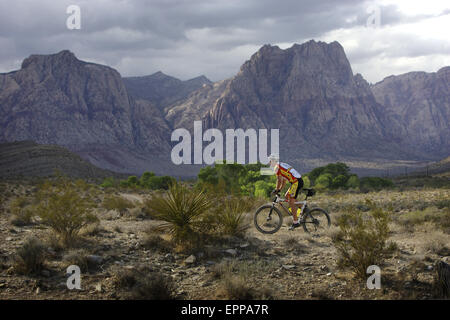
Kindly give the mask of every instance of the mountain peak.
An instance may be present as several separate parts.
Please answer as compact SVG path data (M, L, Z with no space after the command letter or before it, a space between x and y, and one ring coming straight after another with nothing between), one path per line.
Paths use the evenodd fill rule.
M31 55L22 62L22 64L21 68L24 69L31 65L36 64L41 64L47 61L53 62L58 61L62 61L60 62L66 63L81 62L76 57L74 53L68 50L63 50L59 52L54 54L47 55L39 54L35 54Z

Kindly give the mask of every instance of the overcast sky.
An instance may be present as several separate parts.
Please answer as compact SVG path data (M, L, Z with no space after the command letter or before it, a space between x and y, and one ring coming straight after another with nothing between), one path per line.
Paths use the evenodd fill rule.
M243 63L264 44L277 45L284 48L313 39L329 42L339 41L345 50L355 74L360 73L370 82L374 83L389 75L415 71L433 72L444 66L450 66L450 0L323 0L84 0L0 0L0 73L19 69L23 59L32 54L47 54L69 49L80 59L104 64L114 67L124 76L148 75L161 70L165 73L184 80L204 74L213 81L221 80L235 75ZM66 13L68 5L78 5L81 10L81 30L69 30L65 24L70 15Z

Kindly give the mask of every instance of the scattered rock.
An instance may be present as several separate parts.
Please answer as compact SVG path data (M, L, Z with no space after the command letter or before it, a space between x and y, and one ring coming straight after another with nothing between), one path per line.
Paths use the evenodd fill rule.
M7 241L11 241L14 239L12 237L8 237L4 239Z
M39 286L36 290L36 293L37 295L40 294L41 290Z
M194 255L190 255L189 257L184 260L185 264L194 264L196 261L196 257Z
M250 244L248 243L244 243L240 245L240 248L246 248L250 246Z
M325 275L330 276L333 274L330 272Z
M98 292L102 292L102 287L101 283L97 284L95 286L95 291Z
M293 265L282 265L283 268L287 270L290 270L295 268L297 266Z
M323 264L320 268L321 271L329 271L329 270L328 266L324 265Z
M224 251L224 252L229 254L233 256L236 256L237 254L237 250L233 249L228 249Z

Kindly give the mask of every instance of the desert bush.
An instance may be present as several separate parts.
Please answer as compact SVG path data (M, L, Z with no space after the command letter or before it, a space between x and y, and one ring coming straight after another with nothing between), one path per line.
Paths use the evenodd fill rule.
M339 254L338 266L344 268L349 267L361 278L366 278L366 271L368 266L373 265L380 265L387 252L386 243L389 233L389 229L388 225L390 218L390 213L375 205L371 202L367 200L367 204L371 209L368 213L364 213L354 208L350 209L347 213L342 214L338 219L339 232L333 238L333 242Z
M256 298L257 294L255 290L250 286L248 281L244 277L240 276L232 275L226 275L222 281L223 287L229 299L242 300L251 300Z
M86 197L81 196L75 188L73 188L72 184L66 181L61 181L54 185L48 183L43 185L39 191L37 197L38 203L36 206L36 211L44 224L48 225L61 239L66 246L76 237L81 229L91 223L98 221L98 218L91 212L95 205Z
M443 230L444 232L449 233L450 231L450 209L439 209L436 207L429 207L425 209L417 211L411 211L403 214L398 217L397 220L399 224L407 228L416 225L422 224L426 222L434 222L435 226Z
M169 242L160 237L159 235L150 233L145 237L143 241L142 246L147 249L150 250L158 251L167 253L172 251L172 247Z
M147 272L147 270L137 271L139 270L121 270L114 275L114 283L115 287L124 291L125 291L125 298L139 300L171 300L175 298L174 292L175 288L175 285L172 278L158 272Z
M246 214L250 210L249 202L242 198L231 196L223 199L219 199L217 205L214 215L217 224L221 233L225 235L236 236L242 236L249 227L245 220Z
M15 271L21 274L30 274L38 272L42 270L44 266L45 258L45 247L41 241L35 238L28 238L22 246L18 248L16 252L15 263L14 267Z
M11 203L10 206L10 211L12 215L10 219L10 223L16 226L21 226L28 225L32 223L33 213L33 209L32 209L30 200L26 197L23 196L15 198Z
M119 196L109 195L104 198L102 205L105 209L110 210L116 210L121 213L123 214L127 209L132 208L136 205L133 202L129 200Z
M210 197L204 192L191 189L181 183L175 182L170 187L165 195L155 195L145 206L152 217L167 222L158 227L162 230L166 230L171 234L172 238L175 243L188 246L197 243L203 230L198 227L202 217L212 205Z
M88 257L89 253L86 250L82 249L78 249L76 250L72 250L65 254L62 259L65 263L67 267L71 265L75 265L79 267L82 273L83 272L88 272L90 265Z

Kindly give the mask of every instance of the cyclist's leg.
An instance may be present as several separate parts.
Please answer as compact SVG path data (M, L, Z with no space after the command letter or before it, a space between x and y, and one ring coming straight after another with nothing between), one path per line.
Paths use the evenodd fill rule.
M298 194L301 190L302 188L303 190L304 182L302 178L301 178L299 179L298 180L298 185L295 196L295 199L297 199ZM299 216L300 221L302 221L304 212L303 213L303 209L300 213L300 218Z
M296 198L298 194L298 181L291 185L286 194L286 197L290 206L293 218L293 222L296 223L298 222L297 213L298 206L295 204Z

